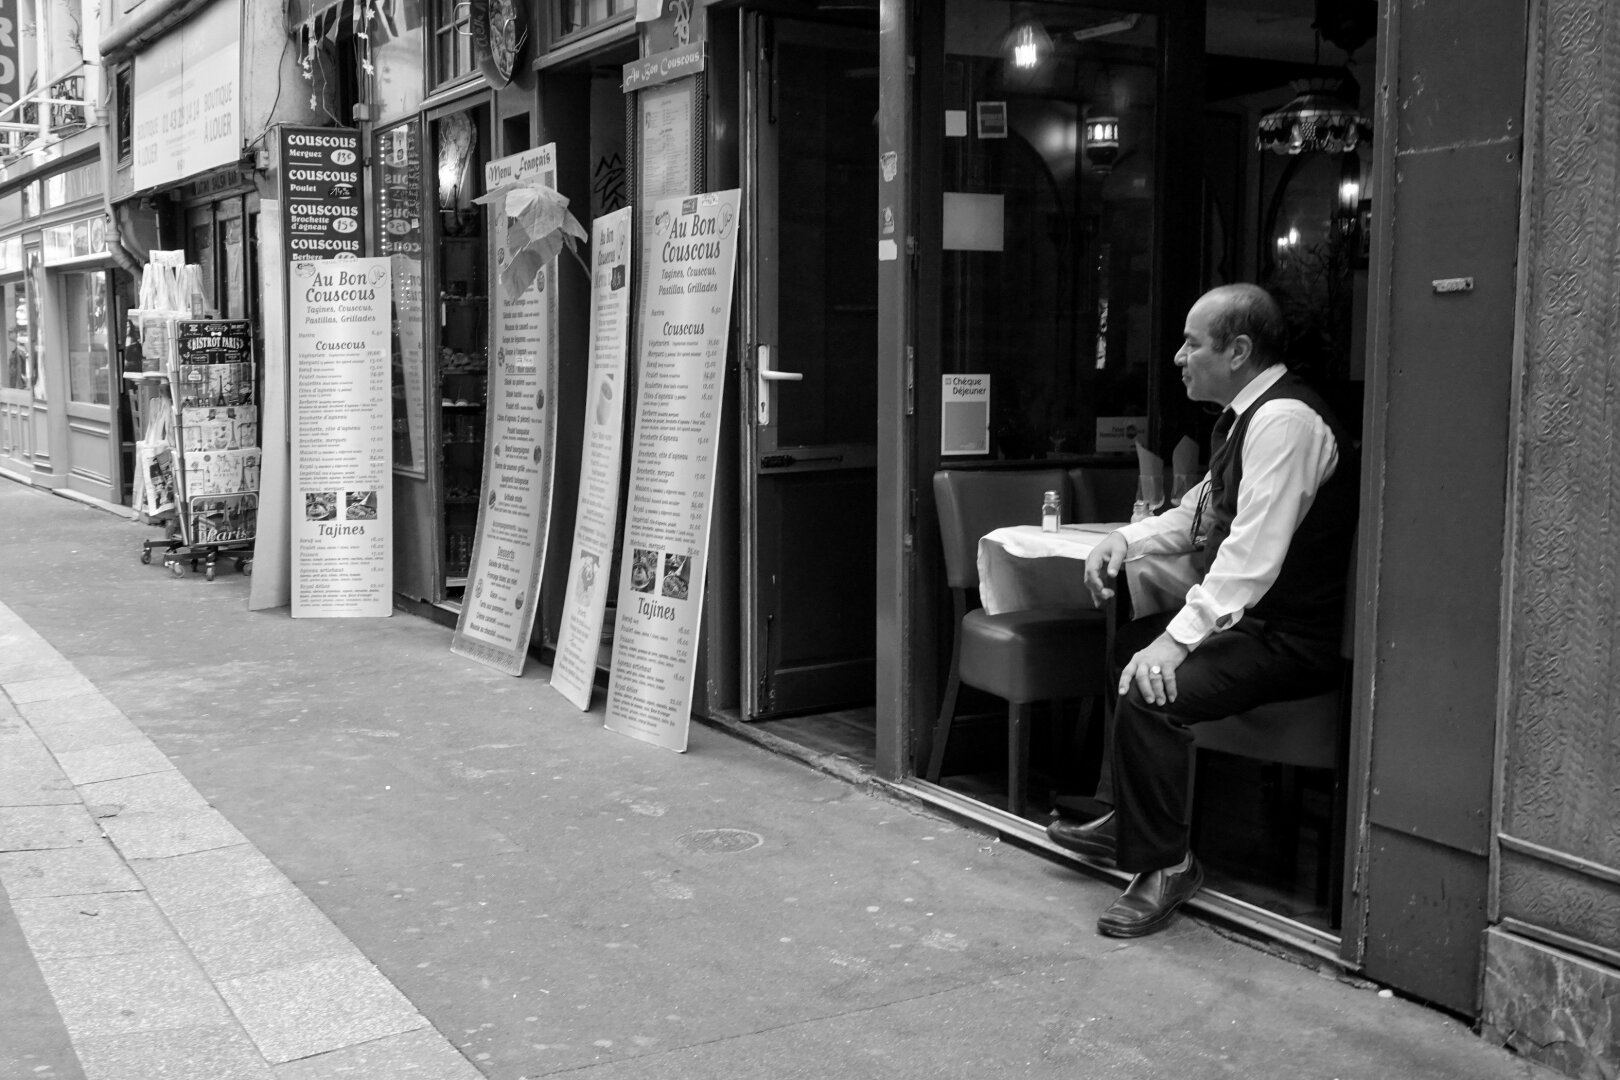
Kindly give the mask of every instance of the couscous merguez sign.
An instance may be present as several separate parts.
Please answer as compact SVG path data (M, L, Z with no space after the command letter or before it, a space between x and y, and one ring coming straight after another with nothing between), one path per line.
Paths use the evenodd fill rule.
M349 129L284 127L280 129L280 159L285 239L288 257L294 261L360 256L363 248L362 185L359 132Z

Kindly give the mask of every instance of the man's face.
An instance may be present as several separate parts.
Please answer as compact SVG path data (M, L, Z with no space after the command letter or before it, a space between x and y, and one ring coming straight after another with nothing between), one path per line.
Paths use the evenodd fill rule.
M1229 404L1235 392L1232 386L1234 351L1240 339L1235 337L1224 349L1216 349L1210 327L1215 310L1214 302L1205 297L1196 302L1189 312L1185 323L1183 344L1176 354L1175 363L1180 369L1189 400Z

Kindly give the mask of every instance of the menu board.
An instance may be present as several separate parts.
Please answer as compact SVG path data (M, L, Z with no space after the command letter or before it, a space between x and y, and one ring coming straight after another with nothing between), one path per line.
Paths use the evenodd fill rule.
M692 120L694 80L686 78L679 81L639 91L637 98L637 108L641 120L640 145L638 155L638 203L643 209L637 226L642 249L639 267L650 267L654 262L652 220L659 199L690 194L693 189L692 164Z
M293 617L382 617L392 613L393 565L390 441L390 269L386 257L295 262L290 275L291 489L291 612Z
M565 599L550 682L565 698L583 710L589 708L605 611L619 503L630 298L628 274L632 248L632 209L627 207L593 221L590 249L592 280L586 400L574 540Z
M453 651L515 676L522 674L532 633L548 530L554 469L556 366L556 258L537 264L518 217L534 204L533 186L556 189L555 144L487 163L485 189L492 194L508 189L491 204L491 305L493 356L486 412L485 455L477 525L462 607L451 645Z
M363 249L361 164L359 133L354 129L286 127L280 127L280 155L286 245L292 261L358 256Z
M605 727L677 751L686 750L702 605L735 264L740 191L734 190L660 200L653 207L652 259L645 267L638 347L638 393L612 661Z

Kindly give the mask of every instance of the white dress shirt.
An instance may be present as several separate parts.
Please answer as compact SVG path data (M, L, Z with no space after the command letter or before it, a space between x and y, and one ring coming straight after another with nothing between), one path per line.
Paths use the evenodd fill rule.
M1308 512L1321 485L1333 475L1338 463L1338 450L1331 430L1316 411L1297 399L1277 399L1259 406L1250 421L1242 448L1242 474L1232 526L1203 580L1188 589L1183 607L1166 628L1171 637L1193 651L1212 634L1236 624L1247 609L1260 600L1278 576L1295 531ZM1191 531L1198 503L1211 483L1207 475L1184 496L1178 505L1119 530L1127 543L1127 560L1158 554L1181 554L1193 550ZM1279 363L1263 370L1237 394L1230 406L1240 417L1287 372Z

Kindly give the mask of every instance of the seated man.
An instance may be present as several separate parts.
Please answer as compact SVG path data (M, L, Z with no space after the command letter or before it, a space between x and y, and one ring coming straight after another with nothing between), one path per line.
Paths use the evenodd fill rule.
M1311 696L1332 687L1343 673L1340 651L1348 564L1355 531L1357 492L1352 443L1320 396L1281 363L1283 320L1274 298L1258 286L1243 284L1215 288L1192 305L1176 360L1190 399L1224 405L1215 427L1209 473L1176 507L1110 534L1087 559L1086 583L1100 604L1115 593L1109 584L1128 558L1188 554L1196 578L1179 609L1135 620L1119 630L1121 669L1106 780L1098 795L1115 809L1092 823L1054 822L1047 831L1055 843L1135 874L1127 890L1098 920L1100 934L1130 938L1158 931L1203 882L1203 871L1189 849L1187 792L1192 723L1217 721L1266 702Z

